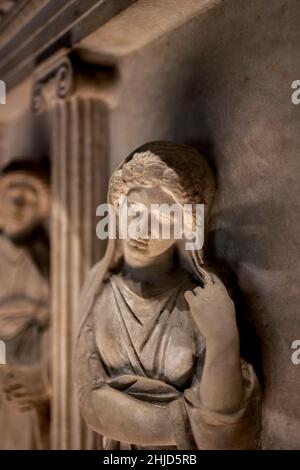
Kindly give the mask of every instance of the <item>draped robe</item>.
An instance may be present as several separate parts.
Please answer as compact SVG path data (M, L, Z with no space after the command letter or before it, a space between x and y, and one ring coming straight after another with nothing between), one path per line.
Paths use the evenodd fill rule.
M245 389L244 398L239 410L230 414L214 412L206 408L201 402L199 390L205 357L205 340L195 325L183 292L195 288L197 284L190 275L186 276L181 284L158 295L145 298L136 294L128 287L120 274L110 274L101 291L88 310L78 337L76 360L76 378L80 402L84 405L85 398L90 391L107 385L140 400L167 407L174 440L178 449L254 449L258 447L260 428L260 388L254 371L251 365L241 359L241 365ZM104 436L102 446L106 449L138 449L143 448L134 442L117 442ZM92 271L85 290L85 296L92 297L92 287L97 275L97 268ZM82 314L87 309L83 301Z
M16 246L1 234L0 239L0 252L1 256L0 271L0 339L6 343L6 364L0 366L0 421L2 428L0 435L0 449L27 450L48 448L49 429L48 414L46 403L43 415L34 407L27 411L21 411L14 403L7 400L2 390L5 385L5 377L8 371L21 381L26 378L40 388L49 387L49 329L48 305L49 301L49 286L48 281L41 273L29 252L29 246ZM43 256L47 257L47 248L44 244L44 240L36 238L33 243L36 250Z

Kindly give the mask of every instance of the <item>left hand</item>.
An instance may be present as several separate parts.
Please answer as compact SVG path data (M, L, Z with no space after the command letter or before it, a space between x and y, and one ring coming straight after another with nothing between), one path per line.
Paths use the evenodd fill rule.
M3 390L7 399L21 411L27 411L33 408L43 408L47 403L49 399L49 394L40 369L23 366L5 366L10 368L5 375L4 379Z
M215 344L224 344L224 341L230 341L238 338L238 332L236 323L235 310L234 304L224 285L217 276L210 274L214 283L201 287L197 287L192 291L186 291L185 298L189 305L192 316L199 330L206 340Z

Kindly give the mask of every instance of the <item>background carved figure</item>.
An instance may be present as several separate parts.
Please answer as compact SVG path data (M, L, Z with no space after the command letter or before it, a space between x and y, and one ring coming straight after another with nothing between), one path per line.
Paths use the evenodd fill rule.
M80 304L80 322L76 359L76 379L83 418L90 427L103 436L103 445L105 449L160 448L201 449L254 449L258 447L260 431L260 389L253 367L240 357L240 346L234 304L220 278L204 259L203 251L186 251L182 242L171 237L167 240L130 238L123 240L110 240L105 258L93 268L85 283ZM165 142L153 142L136 149L111 176L107 201L117 206L121 196L126 195L130 204L142 203L151 212L151 203L205 204L205 219L208 223L215 187L214 176L205 158L191 147ZM169 222L175 224L171 216Z
M49 382L49 243L44 223L49 214L49 196L48 173L44 165L28 160L12 162L3 170L0 183L1 205L1 222L0 251L1 255L0 274L0 337L6 344L6 365L1 366L0 373L1 394L0 399L0 421L5 424L5 429L0 436L0 449L44 449L49 447L49 395L50 391Z

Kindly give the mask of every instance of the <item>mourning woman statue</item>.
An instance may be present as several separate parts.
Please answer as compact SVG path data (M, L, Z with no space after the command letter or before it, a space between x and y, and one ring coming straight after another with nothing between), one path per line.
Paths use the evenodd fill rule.
M0 421L2 428L0 434L0 449L46 449L49 445L49 358L48 354L49 348L48 334L49 330L49 245L44 223L49 214L49 188L46 169L43 165L32 161L20 160L10 164L3 170L0 181L0 221L1 225L0 244L0 339L6 343L6 364L0 366Z
M258 447L260 428L260 389L253 367L240 357L239 333L237 328L235 306L220 278L205 264L203 250L187 250L184 241L174 237L151 239L129 237L110 240L104 259L94 267L87 278L80 302L80 325L76 353L76 379L82 415L88 426L101 435L104 449L254 449ZM111 177L107 201L116 208L125 195L129 205L143 204L150 213L154 204L205 204L205 218L207 222L215 189L215 181L207 161L192 147L165 142L152 142L137 149L121 164ZM169 222L174 224L171 214Z

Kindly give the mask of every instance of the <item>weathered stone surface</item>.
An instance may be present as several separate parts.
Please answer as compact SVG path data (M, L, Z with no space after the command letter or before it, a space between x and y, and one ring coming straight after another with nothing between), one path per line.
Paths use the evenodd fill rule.
M209 217L215 189L214 176L205 158L191 147L157 140L133 151L113 173L109 184L108 201L118 212L117 226L123 225L122 237L110 238L104 259L93 267L85 282L79 305L79 331L76 346L76 381L82 414L87 424L103 437L103 449L215 449L258 449L261 428L261 397L259 384L252 366L241 359L239 334L235 318L239 314L221 279L207 263L202 245L187 246L185 241L191 237L192 224L184 222L183 233L175 237L174 230L178 226L180 215L157 214L154 204L180 208L189 203L192 207L192 217L200 230L196 204L205 204L205 214ZM125 196L131 209L130 219L117 210ZM153 218L156 214L159 228L153 237ZM125 232L136 218L139 228ZM139 214L147 215L143 220L132 213L137 205ZM168 225L170 230L168 238L161 235ZM146 221L148 231L142 231Z
M50 310L49 305L49 241L44 225L48 217L50 204L48 184L44 174L36 168L35 162L19 162L5 168L0 181L1 207L1 229L0 244L1 258L0 281L0 337L6 346L5 365L1 366L0 375L0 387L1 391L0 412L1 421L5 427L0 437L0 449L5 450L14 449L18 450L41 449L48 449L50 444L50 364L51 352L49 345Z
M93 439L82 426L73 381L73 366L74 346L77 328L77 319L76 315L79 294L86 272L103 254L103 246L97 242L94 223L95 208L103 197L106 189L106 125L106 111L96 99L86 99L75 95L70 100L57 104L53 111L53 201L52 224L52 269L53 345L54 349L53 366L53 404L52 445L54 449L76 449L93 447Z
M122 155L142 142L157 139L171 139L175 141L190 143L208 152L217 172L219 189L212 236L215 256L228 264L237 275L240 287L250 308L249 316L253 322L260 341L265 394L263 429L263 446L267 448L299 448L300 423L299 392L299 368L291 363L291 342L300 337L298 307L299 250L297 241L299 202L299 155L300 135L298 129L300 107L291 104L291 82L299 77L299 4L296 0L265 2L259 0L247 2L236 0L227 2L177 2L139 2L105 25L100 30L84 40L79 47L80 54L88 60L113 64L120 69L119 100L111 116L112 131L110 169L114 168ZM156 14L159 21L150 21ZM191 19L185 23L185 14Z
M214 255L229 266L236 274L261 346L260 357L264 390L263 446L267 448L299 448L300 423L299 392L299 368L291 363L291 342L299 338L298 303L299 252L297 239L299 202L299 152L300 136L298 128L300 106L291 104L291 82L299 78L300 61L298 52L300 7L298 0L250 1L237 0L217 1L139 0L78 44L72 52L86 64L92 64L87 73L94 83L83 92L89 100L97 99L107 115L106 154L110 173L131 149L144 142L156 139L165 139L192 144L209 156L218 176L219 190L211 236ZM11 91L6 106L0 106L0 124L5 127L29 113L31 97L32 78L31 76ZM101 171L84 165L86 173L78 173L79 183L72 183L68 178L57 180L59 185L64 181L68 191L85 185L81 179L92 173L101 180ZM77 101L71 104L60 103L62 116L70 108L80 106ZM83 160L89 155L90 149L87 144L79 152ZM70 143L65 151L68 157L61 160L70 162L73 147ZM90 228L96 221L91 212L87 217ZM27 67L27 75L33 68L33 62L25 60ZM73 278L80 279L82 271L79 265ZM63 167L54 170L58 176Z

